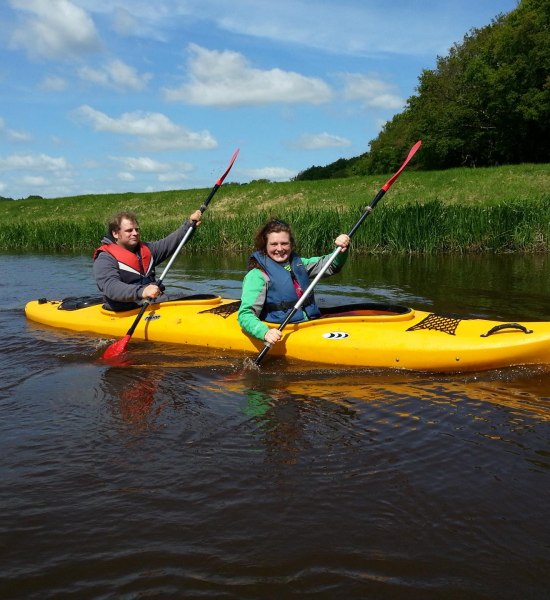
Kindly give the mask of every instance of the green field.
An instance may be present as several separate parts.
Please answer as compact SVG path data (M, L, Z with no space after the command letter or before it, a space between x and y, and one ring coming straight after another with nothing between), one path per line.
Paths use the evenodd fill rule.
M543 252L548 250L550 235L550 164L526 164L499 167L422 172L409 168L404 171L355 235L353 242L354 252L394 252L398 253L437 252ZM203 223L185 252L249 251L254 230L272 215L290 221L302 251L306 255L328 252L336 234L349 230L391 174L330 180L279 183L257 182L241 185L228 182L219 189L204 216ZM210 188L178 191L93 195L51 199L7 200L0 202L0 249L4 251L55 251L70 250L92 252L105 232L105 222L112 213L124 209L134 210L139 216L143 239L157 239L168 234L207 198Z

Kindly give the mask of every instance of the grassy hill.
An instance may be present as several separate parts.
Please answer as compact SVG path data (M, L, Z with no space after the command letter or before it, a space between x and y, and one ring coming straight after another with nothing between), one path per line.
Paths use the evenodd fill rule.
M353 239L356 252L535 251L547 250L550 234L550 164L525 164L475 169L460 168L441 171L415 171L409 167L398 179ZM204 217L203 224L186 251L248 250L254 230L268 217L275 215L286 219L293 225L302 251L308 254L326 251L336 234L349 230L390 175L313 181L297 181L281 183L257 182L243 185L226 183L219 189ZM32 199L0 202L0 250L56 251L65 249L89 251L95 247L105 230L105 222L111 213L124 209L134 210L139 216L144 239L156 239L167 234L204 201L210 189L196 189L179 191L94 195L49 199Z

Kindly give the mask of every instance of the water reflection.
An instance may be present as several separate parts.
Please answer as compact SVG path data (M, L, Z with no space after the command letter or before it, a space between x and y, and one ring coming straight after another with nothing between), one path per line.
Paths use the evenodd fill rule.
M266 459L270 462L288 464L293 464L297 462L300 449L303 443L306 415L304 403L294 398L282 388L271 394L256 390L247 390L244 397L246 402L243 412L252 419L256 426L256 434L261 440L266 449Z
M298 462L303 451L311 446L312 437L323 436L325 443L343 443L347 445L355 414L352 408L340 402L334 403L309 394L299 393L292 389L292 384L280 383L276 385L271 385L248 388L244 387L240 393L244 403L242 411L254 424L253 435L259 439L265 449L266 462L277 464L291 465Z
M154 428L160 414L165 407L167 402L162 396L157 397L159 384L163 378L163 372L146 370L122 368L107 368L104 372L101 379L101 389L111 409L114 421L119 421L133 433L143 432Z
M536 429L550 421L550 404L547 397L541 397L541 389L547 390L550 383L550 372L542 369L515 369L479 375L440 377L418 374L402 374L356 370L344 373L309 370L302 365L302 371L295 367L292 374L245 372L241 378L222 377L217 392L223 396L230 394L241 399L241 410L250 420L251 434L261 442L265 450L265 460L271 464L290 465L306 460L311 449L321 441L337 456L350 448L381 444L383 432L392 431L395 441L406 438L415 432L435 432L456 438L462 442L478 444L481 438L506 447L521 446L526 460L543 468L550 467L550 461L539 454L538 447L545 444ZM373 466L386 461L388 456L384 453L376 459L373 455ZM532 447L527 447L525 440L526 431L530 431ZM425 457L428 462L440 454L430 447L431 458ZM441 461L448 460L442 452Z

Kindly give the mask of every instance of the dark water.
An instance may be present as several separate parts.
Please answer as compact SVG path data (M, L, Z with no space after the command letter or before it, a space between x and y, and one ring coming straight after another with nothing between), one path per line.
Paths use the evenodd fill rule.
M344 371L265 358L260 372L242 370L242 358L199 349L131 342L132 366L113 368L96 361L108 342L88 335L59 332L25 322L23 306L28 299L95 293L88 256L2 256L3 288L0 304L1 359L0 424L0 598L86 598L103 599L182 598L507 599L547 599L550 595L550 370L521 368L453 376L359 370ZM332 305L341 297L396 302L419 308L506 319L550 319L550 260L546 257L355 259L343 275L319 286L319 301ZM175 265L166 282L171 290L239 295L242 256L232 260L186 258Z

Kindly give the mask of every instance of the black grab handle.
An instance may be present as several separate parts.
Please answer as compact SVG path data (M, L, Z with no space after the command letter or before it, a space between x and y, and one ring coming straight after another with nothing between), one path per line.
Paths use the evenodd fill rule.
M519 330L527 334L533 333L533 331L518 323L506 323L497 325L492 328L486 333L479 336L482 337L487 337L495 333L504 329L512 329Z

